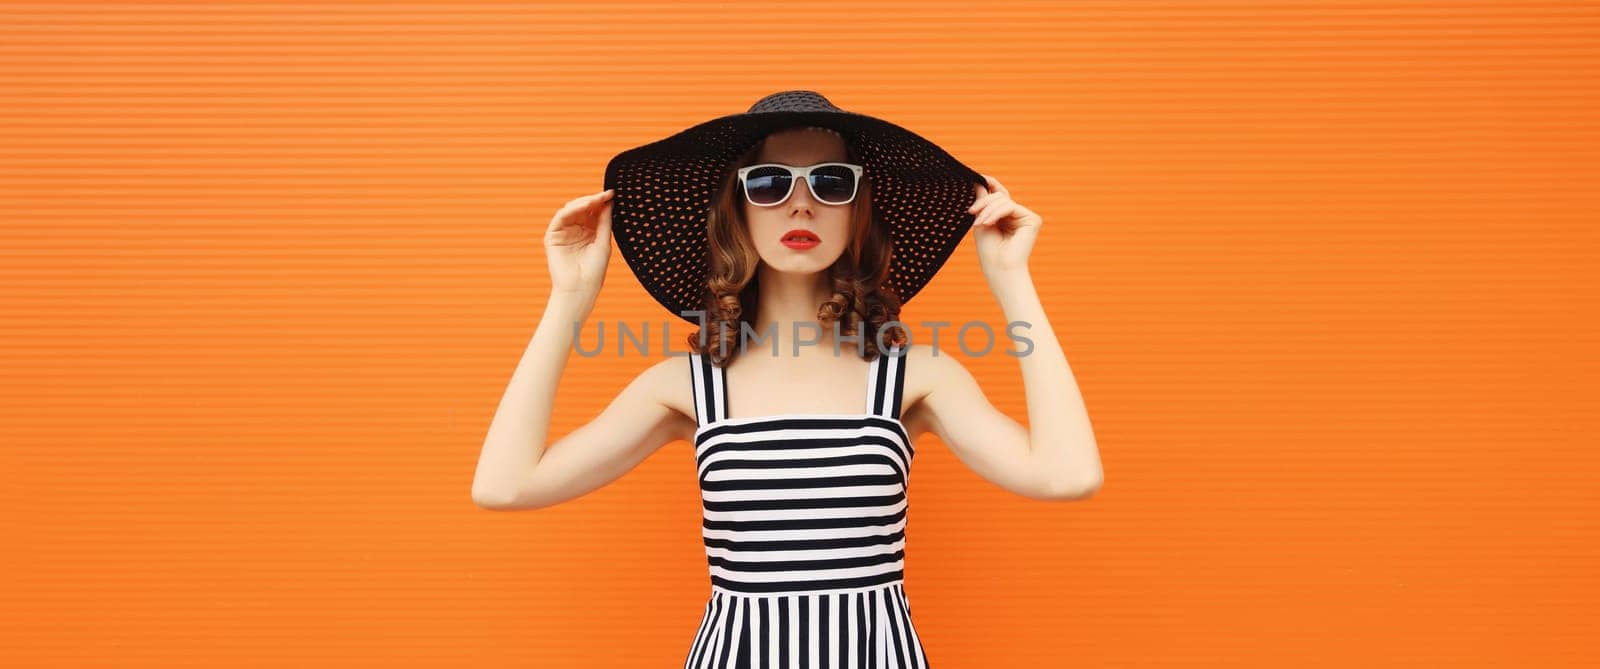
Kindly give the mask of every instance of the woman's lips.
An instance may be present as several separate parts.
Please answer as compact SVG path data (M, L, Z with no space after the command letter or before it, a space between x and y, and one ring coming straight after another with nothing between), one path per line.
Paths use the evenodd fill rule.
M794 229L785 233L780 242L791 249L802 250L813 248L820 243L820 239L816 234L806 230L798 229Z

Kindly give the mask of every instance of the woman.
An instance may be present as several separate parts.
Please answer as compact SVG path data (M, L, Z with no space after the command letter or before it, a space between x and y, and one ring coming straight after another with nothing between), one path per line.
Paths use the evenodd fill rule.
M908 477L915 438L932 431L975 473L1008 490L1035 499L1082 499L1098 489L1103 473L1078 388L1031 284L1026 261L1043 220L1014 201L998 180L978 175L927 141L893 124L839 109L809 90L769 95L744 114L727 116L618 156L608 168L606 190L569 201L553 218L544 238L553 286L542 321L514 374L488 432L473 485L475 503L490 509L538 508L578 497L618 478L669 441L693 443L703 502L703 532L713 588L685 667L849 666L926 668L930 662L911 619L903 578ZM597 298L609 257L614 208L619 248L654 298L682 317L703 310L704 326L688 338L689 356L670 356L640 373L595 419L543 449L555 391L575 335ZM1010 322L1026 321L1033 350L1019 358L1028 399L1029 429L994 408L958 359L912 343L898 321L901 305L929 280L967 230L973 229L984 276ZM620 191L629 208L614 207Z

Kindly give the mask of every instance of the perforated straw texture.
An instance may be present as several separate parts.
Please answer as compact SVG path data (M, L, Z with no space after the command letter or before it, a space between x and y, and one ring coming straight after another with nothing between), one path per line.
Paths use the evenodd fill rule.
M886 120L839 109L815 91L796 90L771 94L756 102L748 111L703 122L664 139L624 151L608 161L603 187L613 190L612 235L630 268L647 291L673 314L698 325L700 320L683 312L705 310L707 293L708 249L705 219L717 186L738 156L775 130L803 125L837 130L857 151L873 187L873 211L876 224L887 226L894 249L887 283L905 303L915 296L940 269L976 219L966 211L976 199L973 186L987 183L980 174L921 136Z

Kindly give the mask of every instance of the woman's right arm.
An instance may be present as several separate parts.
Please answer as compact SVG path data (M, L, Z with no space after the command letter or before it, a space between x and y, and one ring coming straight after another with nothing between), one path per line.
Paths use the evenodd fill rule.
M610 252L611 190L570 200L552 219L544 239L553 287L543 315L509 382L489 428L476 469L471 492L474 503L486 509L507 510L545 507L582 495L620 477L663 444L692 432L692 420L671 406L672 383L689 374L685 363L671 357L642 372L593 420L549 446L545 446L556 390L572 348L575 325L587 319L602 284Z
M666 358L637 375L596 418L545 447L555 391L569 354L573 332L572 322L583 320L583 310L557 295L547 305L545 314L511 380L492 421L479 460L472 490L473 503L488 510L538 509L579 497L621 477L666 443L689 436L693 421L671 406L667 395L688 377L687 365L679 358Z

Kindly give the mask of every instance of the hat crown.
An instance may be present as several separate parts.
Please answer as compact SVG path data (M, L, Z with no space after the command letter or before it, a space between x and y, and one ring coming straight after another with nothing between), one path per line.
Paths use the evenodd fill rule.
M808 90L791 90L771 94L763 98L750 107L747 113L786 112L844 112L819 93Z

